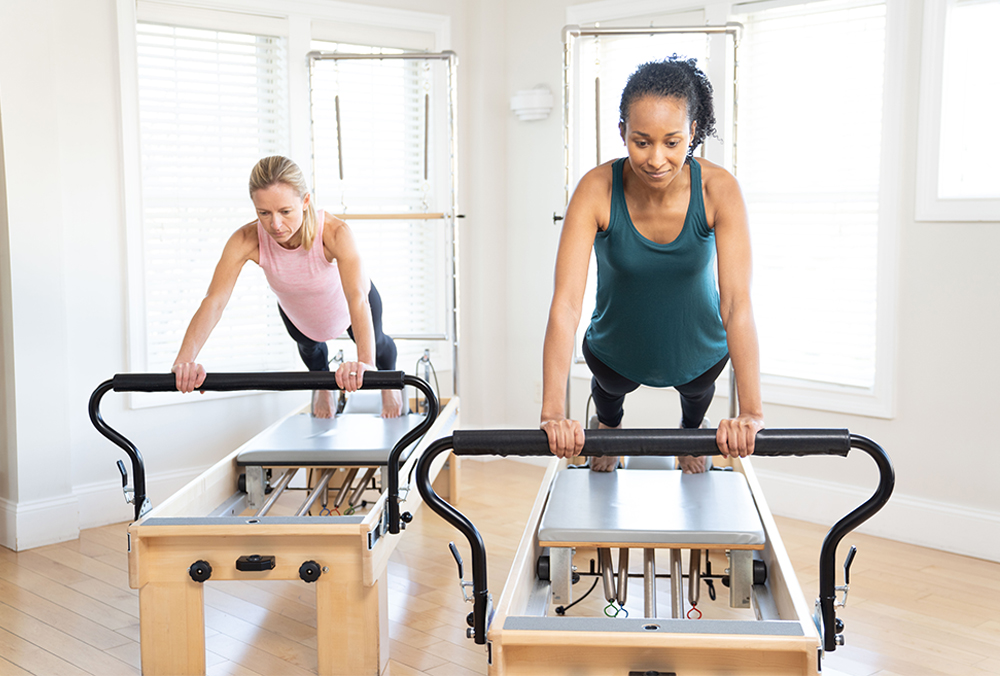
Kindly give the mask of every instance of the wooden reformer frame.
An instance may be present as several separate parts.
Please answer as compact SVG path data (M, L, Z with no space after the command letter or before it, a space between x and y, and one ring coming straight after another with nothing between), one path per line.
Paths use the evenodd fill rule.
M805 600L749 459L733 460L733 469L746 477L766 534L766 545L759 555L769 568L765 589L754 588L756 620L627 619L546 616L552 591L535 573L541 549L537 530L549 497L549 487L566 463L553 459L548 467L495 613L487 586L485 547L473 523L435 493L427 475L437 454L451 450L457 455L550 455L544 431L495 431L459 431L432 444L417 464L417 484L427 505L466 535L472 551L474 609L468 636L486 647L491 676L549 675L670 674L693 676L748 674L759 676L815 676L820 672L823 653L843 644L843 626L835 613L838 590L846 597L847 587L834 585L836 546L846 534L876 513L891 495L894 480L891 462L885 452L869 439L840 430L764 430L757 435L755 454L765 456L812 455L845 455L854 448L873 457L880 471L880 484L871 498L831 528L820 554L820 591L814 615ZM588 430L583 455L710 455L716 453L714 430Z
M174 389L174 374L121 374L101 385L91 398L91 419L101 432L125 450L133 463L135 520L128 528L130 588L139 589L141 662L144 675L205 674L204 580L303 580L315 584L317 612L318 670L319 675L380 675L388 662L387 562L399 539L391 536L401 530L412 515L400 513L399 475L408 473L430 442L450 432L458 422L459 400L453 397L441 413L435 394L424 381L398 372L367 372L363 389L400 389L405 385L415 386L429 398L428 417L397 443L385 468L388 486L364 516L241 516L247 495L239 487L241 446L154 509L149 510L142 459L135 446L102 421L98 403L106 391L168 391ZM259 389L263 390L336 389L334 373L208 374L203 390ZM240 570L236 561L258 555L274 557L271 569L250 558ZM406 496L411 513L421 506L422 499L415 491ZM399 463L400 454L414 443L418 444L403 464ZM446 459L436 459L430 475L437 476Z

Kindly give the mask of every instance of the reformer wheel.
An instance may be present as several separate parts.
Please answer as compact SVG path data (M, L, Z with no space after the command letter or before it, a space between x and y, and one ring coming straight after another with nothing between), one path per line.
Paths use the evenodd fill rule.
M536 564L536 576L539 580L548 581L550 580L550 556L547 554L543 554L538 557Z

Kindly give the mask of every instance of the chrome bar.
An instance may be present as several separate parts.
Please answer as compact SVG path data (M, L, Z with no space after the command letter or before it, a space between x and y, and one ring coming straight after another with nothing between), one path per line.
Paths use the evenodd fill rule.
M299 468L289 468L282 474L270 496L264 504L255 514L256 517L265 516L273 505L282 494Z
M647 548L643 550L644 558L643 564L644 574L644 615L648 618L655 618L657 614L656 587L655 558L655 549L651 548Z
M321 476L319 482L315 488L309 492L305 500L296 513L296 516L303 516L307 514L309 510L322 493L332 476L334 471L333 469L326 469Z
M350 498L349 503L350 507L356 507L361 501L362 496L368 483L372 478L377 470L376 466L368 468L361 481L356 488Z
M454 52L444 51L448 58L449 134L450 132L449 145L451 177L451 216L450 220L451 256L451 327L452 353L452 387L455 394L459 392L459 363L458 358L459 338L459 284L458 280L460 257L459 231L456 224L459 214L458 193L459 189L458 176L458 118L457 111L458 101L457 90L458 76L457 72L458 58Z
M629 565L629 548L620 548L618 560L617 601L620 606L624 606L627 600L628 575Z
M439 53L425 52L413 52L393 54L363 54L315 51L307 52L306 58L312 60L449 60L455 57L455 53L447 50Z
M730 22L725 25L706 26L638 27L600 28L584 28L574 25L568 25L563 28L564 41L567 36L580 37L617 36L689 33L730 34L738 39L741 35L744 26L737 22Z
M610 548L599 548L598 551L603 577L603 582L605 597L608 602L612 602L616 600L617 595L615 587L614 571L612 565Z
M334 504L334 508L339 509L348 495L359 468L355 467L349 470L346 477L340 487Z
M671 587L672 617L676 619L683 619L684 615L682 564L682 553L680 549L670 549Z
M690 554L688 584L688 601L691 606L696 606L700 597L700 579L701 549L691 549Z

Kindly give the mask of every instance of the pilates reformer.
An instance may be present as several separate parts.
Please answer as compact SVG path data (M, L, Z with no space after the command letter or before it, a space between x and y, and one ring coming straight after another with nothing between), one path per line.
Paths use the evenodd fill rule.
M416 388L427 400L427 415L413 414L387 421L372 413L352 413L351 396L343 413L327 421L294 411L222 459L154 509L146 496L144 461L136 446L102 420L99 403L106 392L158 392L175 390L174 374L120 374L98 386L90 399L90 417L97 430L125 451L131 461L133 485L129 487L123 463L119 461L127 501L134 504L134 520L128 528L129 585L139 590L141 662L143 674L205 674L204 582L211 580L299 580L316 585L318 674L380 674L388 662L387 561L399 539L388 536L400 533L421 503L420 496L399 482L413 471L417 459L432 440L449 433L458 421L458 398L452 398L442 412L434 391L424 381L402 372L366 372L362 390ZM209 374L200 389L208 391L337 389L334 373L327 372ZM301 504L277 506L283 495L289 503L292 479L300 468L311 468L318 478L308 483ZM374 486L380 494L364 511L361 497ZM326 503L337 473L345 474L333 502ZM342 516L331 513L344 502L359 512ZM361 482L352 483L359 466L368 468ZM431 473L437 475L445 461L442 457ZM382 471L381 486L375 480L374 471ZM399 512L405 500L411 511Z
M495 609L487 585L486 548L478 531L468 518L436 494L428 473L437 455L550 456L546 435L541 430L503 431L458 431L431 444L416 466L416 483L426 503L467 538L471 550L472 582L461 580L463 595L475 605L467 617L469 638L486 647L490 675L546 674L584 676L591 674L691 675L756 674L763 676L819 674L824 653L843 644L844 625L835 610L846 602L853 547L846 560L844 586L835 585L837 546L846 535L877 512L889 500L895 479L890 459L875 442L844 430L763 430L756 436L756 456L847 455L853 448L871 455L880 473L879 485L871 498L831 527L820 552L819 598L810 614L749 459L732 458L733 471L712 471L702 475L683 475L678 471L620 469L607 474L567 468L565 461L551 459L500 600ZM622 602L628 572L628 547L644 549L644 618L572 617L548 614L554 602L567 603L572 595L572 549L576 546L597 547L602 569L590 573L605 579L605 595ZM684 619L678 606L684 582L679 550L724 549L729 557L730 606L753 608L749 619ZM587 430L583 456L716 455L715 430L676 430ZM670 578L672 617L659 617L653 587L657 578ZM670 549L670 575L657 575L651 549ZM688 586L717 576L702 573L693 553ZM621 547L616 587L608 548Z

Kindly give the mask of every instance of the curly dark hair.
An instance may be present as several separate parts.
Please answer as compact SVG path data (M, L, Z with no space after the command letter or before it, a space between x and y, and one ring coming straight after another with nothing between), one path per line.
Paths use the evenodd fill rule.
M696 148L709 136L715 136L715 119L713 101L713 88L707 76L697 67L695 59L689 59L675 54L665 60L648 62L641 65L630 75L622 94L620 106L620 118L622 125L628 121L630 107L634 101L648 95L679 98L686 101L689 121L696 122L696 130L687 154L692 156Z

